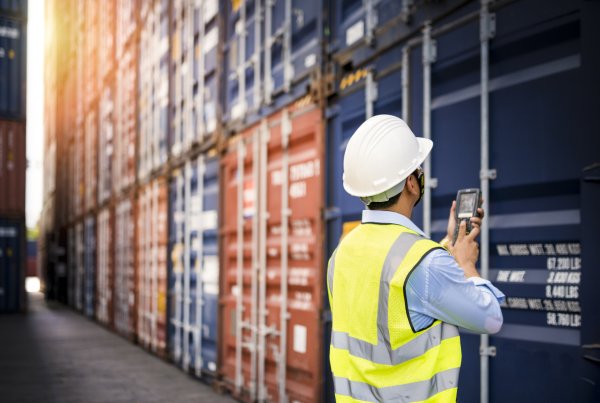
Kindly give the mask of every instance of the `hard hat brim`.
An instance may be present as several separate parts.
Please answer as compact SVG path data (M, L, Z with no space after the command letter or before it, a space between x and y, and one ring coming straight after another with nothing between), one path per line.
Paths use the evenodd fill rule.
M421 165L430 153L432 149L433 145L432 140L420 137L417 137L416 139L419 145L419 151L417 159L411 168L407 170L405 175L399 175L398 177L389 188L382 192L376 194L384 193L406 179L409 176ZM356 192L348 186L345 180L343 180L343 187L350 195L358 197L369 197L376 196L373 194L359 194L362 192Z

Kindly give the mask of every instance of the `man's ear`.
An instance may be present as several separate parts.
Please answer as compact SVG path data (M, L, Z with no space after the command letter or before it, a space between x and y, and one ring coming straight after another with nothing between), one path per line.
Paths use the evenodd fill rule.
M417 186L416 181L414 175L411 174L407 179L408 189L409 190L411 194L415 195L419 193L420 191Z

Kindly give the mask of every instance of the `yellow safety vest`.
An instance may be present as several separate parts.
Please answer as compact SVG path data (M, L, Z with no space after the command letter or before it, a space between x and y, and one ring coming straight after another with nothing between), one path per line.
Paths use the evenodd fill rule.
M426 329L415 331L408 311L405 286L410 274L431 251L443 248L438 244L402 226L393 224L386 225L365 223L360 225L344 238L330 259L327 278L329 298L332 311L332 332L330 354L330 361L334 379L336 402L412 402L455 402L462 354L457 326L436 320Z

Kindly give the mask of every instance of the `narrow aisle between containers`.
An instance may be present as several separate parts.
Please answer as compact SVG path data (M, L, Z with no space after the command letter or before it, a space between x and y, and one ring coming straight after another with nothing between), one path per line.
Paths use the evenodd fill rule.
M155 357L85 318L60 303L44 300L41 293L29 294L30 314L0 316L0 389L2 393L2 401L37 402L145 402L213 402L218 403L233 402L233 398L216 394L209 386L190 377L183 376L177 368Z

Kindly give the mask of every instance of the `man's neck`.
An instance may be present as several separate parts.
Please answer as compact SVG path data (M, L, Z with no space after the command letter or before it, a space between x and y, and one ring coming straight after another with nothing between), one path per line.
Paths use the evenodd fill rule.
M381 210L382 211L388 211L400 214L406 217L410 220L412 215L412 211L414 206L407 205L406 203L402 203L402 199L400 201L390 208Z

